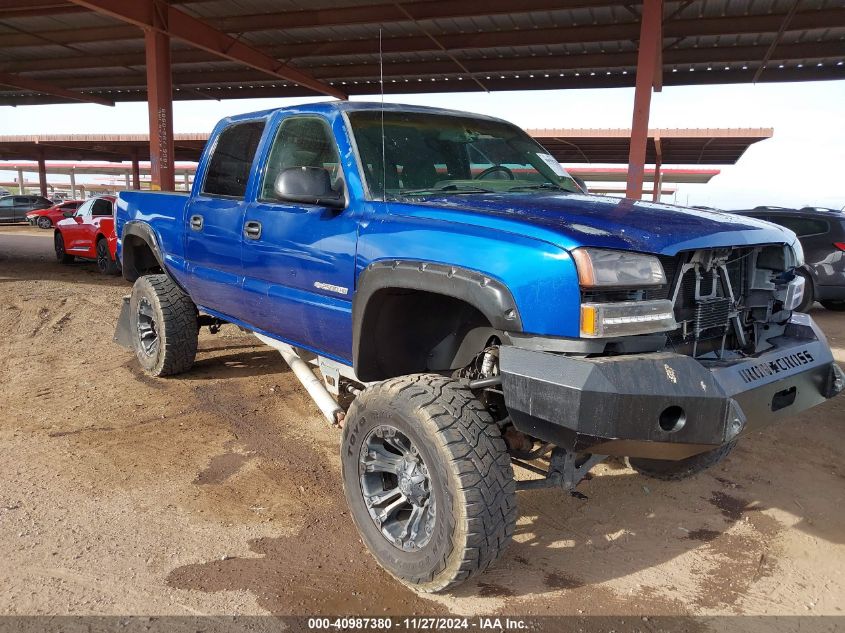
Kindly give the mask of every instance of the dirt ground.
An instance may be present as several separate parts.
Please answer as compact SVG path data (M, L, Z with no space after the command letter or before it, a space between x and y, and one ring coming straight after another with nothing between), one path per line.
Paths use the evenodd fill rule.
M53 258L51 232L24 227L1 227L0 232L0 436L0 614L510 614L683 615L752 614L845 614L845 396L745 439L729 459L706 474L678 484L644 479L619 464L601 464L580 488L589 498L583 501L552 490L519 493L520 516L513 545L495 567L453 594L427 598L405 589L377 567L362 545L346 510L339 479L338 432L328 427L277 353L230 326L215 336L203 331L195 369L175 379L151 379L141 375L132 356L111 341L122 296L130 291L123 279L101 277L93 264L58 265ZM845 362L845 316L816 307L813 314L827 333L839 361Z

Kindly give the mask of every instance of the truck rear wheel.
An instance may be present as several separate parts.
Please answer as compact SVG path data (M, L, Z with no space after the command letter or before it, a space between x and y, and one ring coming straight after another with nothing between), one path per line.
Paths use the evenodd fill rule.
M130 299L130 330L136 355L145 372L154 376L174 375L188 370L194 362L198 343L198 327L196 307L189 297L165 274L141 276L134 283Z
M723 445L719 448L684 459L675 461L669 460L660 460L630 457L626 459L627 465L640 474L653 478L668 481L685 479L693 476L722 461L734 448L736 440Z
M352 516L364 542L381 566L403 583L418 591L435 592L448 589L483 571L500 556L512 537L516 518L515 482L509 455L499 429L483 406L464 385L454 380L435 375L414 375L384 381L365 390L353 403L345 420L341 453L344 489Z

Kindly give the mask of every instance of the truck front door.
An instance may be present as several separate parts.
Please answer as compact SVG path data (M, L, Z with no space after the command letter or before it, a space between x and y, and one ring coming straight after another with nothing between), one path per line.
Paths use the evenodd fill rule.
M96 199L90 199L81 205L70 219L64 220L61 226L61 230L65 246L66 253L84 257L87 256L87 246L84 239L84 225L86 221L90 221L92 214L92 207Z
M198 305L231 317L246 319L242 297L241 238L245 205L244 199L257 148L266 123L264 119L231 122L216 135L210 156L205 158L203 173L197 174L198 182L185 214L186 256L191 296Z
M242 236L243 245L244 287L251 324L290 342L342 360L351 361L351 303L354 286L354 268L359 216L354 205L342 210L279 200L274 191L276 178L283 170L300 167L315 167L328 170L336 188L345 186L344 170L355 169L352 152L339 152L335 137L344 138L343 121L338 115L333 124L337 128L334 133L328 119L315 115L288 115L282 119L266 152L268 158L260 180L254 184L255 201L246 208ZM346 165L339 159L345 155Z

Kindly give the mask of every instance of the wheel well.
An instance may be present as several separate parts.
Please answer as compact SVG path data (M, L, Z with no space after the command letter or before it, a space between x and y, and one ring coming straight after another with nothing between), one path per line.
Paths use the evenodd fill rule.
M490 339L500 333L491 327L489 320L476 308L461 299L421 290L386 288L374 293L367 304L361 326L356 373L361 380L372 381L421 372L444 372L465 366L485 347Z
M164 273L158 261L152 248L143 238L135 235L128 235L124 237L122 253L122 268L124 278L128 281L133 282L142 275Z

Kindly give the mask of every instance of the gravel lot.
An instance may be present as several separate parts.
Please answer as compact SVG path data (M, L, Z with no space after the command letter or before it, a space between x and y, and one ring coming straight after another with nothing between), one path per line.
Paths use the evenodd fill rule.
M360 542L345 508L339 477L338 432L328 427L277 353L230 326L215 336L203 331L196 368L179 378L151 379L141 375L132 356L111 341L122 296L130 290L122 279L101 277L93 264L58 265L52 253L52 233L30 227L0 227L0 483L0 614L486 614L683 615L752 614L843 615L845 603L845 396L744 440L727 462L692 480L673 484L648 480L615 463L601 465L581 489L590 499L582 501L552 490L519 493L520 517L513 545L495 567L454 594L425 598L405 589L377 567ZM845 316L818 308L812 313L826 331L839 361L845 360Z

